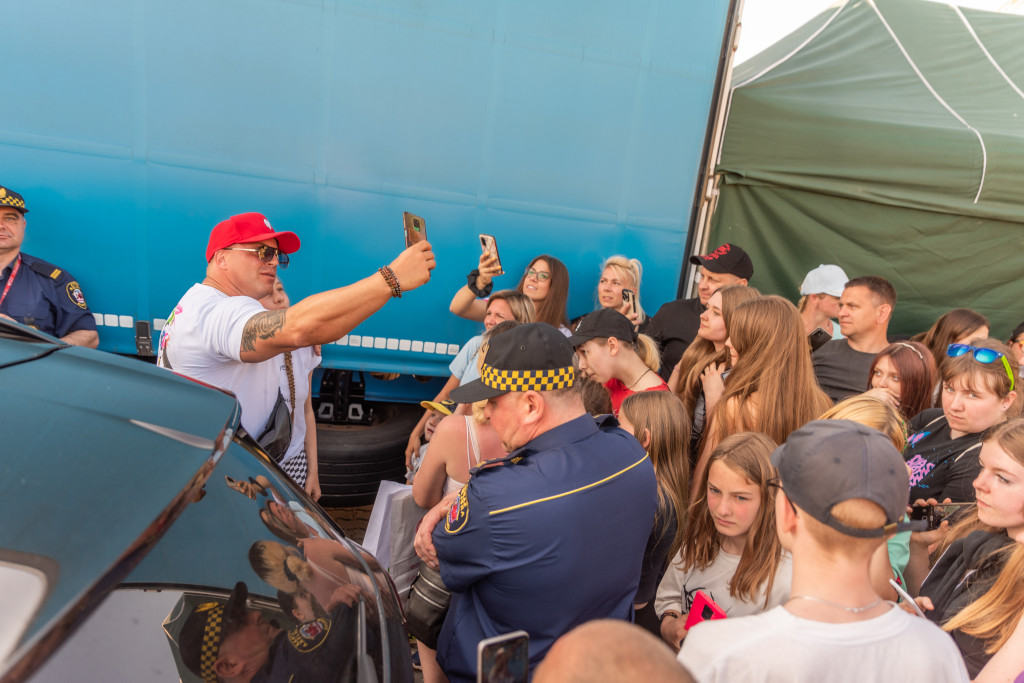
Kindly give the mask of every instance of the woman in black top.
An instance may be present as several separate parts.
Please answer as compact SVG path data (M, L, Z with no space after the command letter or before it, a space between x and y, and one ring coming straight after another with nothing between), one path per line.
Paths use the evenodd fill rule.
M974 483L978 505L952 529L945 540L949 545L923 582L917 602L926 610L927 617L950 632L961 651L971 678L978 681L1010 680L1024 669L1024 546L1024 420L1015 418L986 435L980 455L981 469ZM920 566L925 560L927 543L936 532L912 535L911 562Z
M1016 389L1017 363L1006 344L993 339L975 339L968 345L950 345L952 356L947 357L940 368L942 408L923 411L910 422L909 429L911 434L904 457L911 470L910 501L933 498L939 501L967 502L975 500L972 483L980 470L978 458L983 433L990 428L1021 412Z

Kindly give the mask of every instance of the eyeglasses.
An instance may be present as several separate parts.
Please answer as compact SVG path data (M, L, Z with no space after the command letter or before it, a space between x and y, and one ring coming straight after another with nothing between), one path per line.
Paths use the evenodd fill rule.
M271 263L276 257L279 265L282 269L288 268L289 260L289 256L278 248L266 245L260 245L255 248L225 247L224 250L230 250L255 252L258 258L265 263Z
M783 493L785 493L781 483L781 480L776 478L777 479L772 479L767 482L767 486L777 489ZM797 509L787 494L786 499L794 515L798 515Z
M538 271L533 268L529 268L526 272L526 277L532 277L540 281L545 281L549 279L551 275L550 272Z
M965 344L950 344L947 348L946 355L952 358L959 357L971 352L975 360L983 364L991 364L1000 358L1010 381L1010 391L1013 391L1015 386L1015 379L1009 362L1003 353L995 350L983 347L975 347Z

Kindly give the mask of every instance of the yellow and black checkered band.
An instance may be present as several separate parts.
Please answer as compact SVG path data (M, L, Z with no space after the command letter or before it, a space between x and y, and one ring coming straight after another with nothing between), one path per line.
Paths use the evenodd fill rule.
M224 607L218 603L206 603L196 608L196 612L205 610L208 614L204 629L200 654L200 676L208 683L215 683L219 680L215 670L215 665L218 660L223 628Z
M481 370L481 377L483 384L491 388L505 392L548 391L568 388L574 385L575 378L574 367L568 367L540 370L511 370L499 369L484 363Z
M0 206L9 206L21 210L25 210L25 203L21 196L16 193L9 192L4 188L0 186Z

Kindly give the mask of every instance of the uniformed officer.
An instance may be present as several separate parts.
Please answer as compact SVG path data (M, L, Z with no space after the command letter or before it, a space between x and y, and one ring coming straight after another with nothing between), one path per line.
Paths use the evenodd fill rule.
M98 336L95 320L86 303L81 287L71 274L47 262L20 252L25 232L27 211L22 195L0 185L0 316L20 322L62 339L66 343L94 348L98 347Z
M276 683L312 683L355 680L358 630L357 597L353 594L338 600L328 613L286 631L280 630L276 621L257 611L247 609L248 590L245 582L237 582L226 603L211 601L196 605L185 621L178 639L179 652L185 665L203 681L246 681ZM411 670L395 672L394 680L412 680ZM372 628L375 620L370 619L367 624Z
M630 619L645 546L655 517L657 489L653 468L641 445L608 415L596 420L585 412L571 345L558 330L542 322L519 326L493 338L482 367L481 378L453 391L451 398L463 404L487 399L485 413L511 455L474 470L468 485L427 514L415 541L418 553L430 567L439 564L443 581L454 595L436 648L438 662L452 681L475 681L479 640L520 629L528 631L531 666L537 665L557 638L583 622L599 618Z

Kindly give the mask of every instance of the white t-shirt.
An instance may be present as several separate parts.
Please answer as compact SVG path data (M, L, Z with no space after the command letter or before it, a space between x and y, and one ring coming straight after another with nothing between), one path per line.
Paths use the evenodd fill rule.
M910 615L894 605L885 614L863 621L838 624L820 622L796 617L781 606L759 615L702 622L690 631L677 658L694 676L699 683L722 681L773 682L827 681L831 683L863 683L867 681L924 681L928 683L967 682L968 678L962 659L951 637L926 619Z
M309 374L321 363L321 356L317 355L311 346L292 351L293 378L295 389L295 406L292 415L292 431L290 444L281 462L283 463L301 454L304 458L304 444L306 433L305 404L310 392ZM287 373L283 353L272 359L279 368L279 389L289 411L293 410Z
M739 564L740 556L719 551L713 563L703 570L695 569L685 572L679 568L679 555L671 562L657 590L655 601L655 611L660 618L666 610L674 610L683 615L688 614L697 590L702 591L724 610L729 617L755 614L784 603L789 597L792 576L792 563L790 553L784 552L774 580L771 593L766 608L764 590L768 584L761 584L756 602L750 602L737 599L730 595L729 584Z
M264 429L278 395L278 358L256 363L244 363L239 359L244 326L253 315L267 311L257 300L244 296L229 296L211 286L196 284L185 293L164 325L160 336L157 364L184 375L233 392L241 403L241 425L256 439Z

